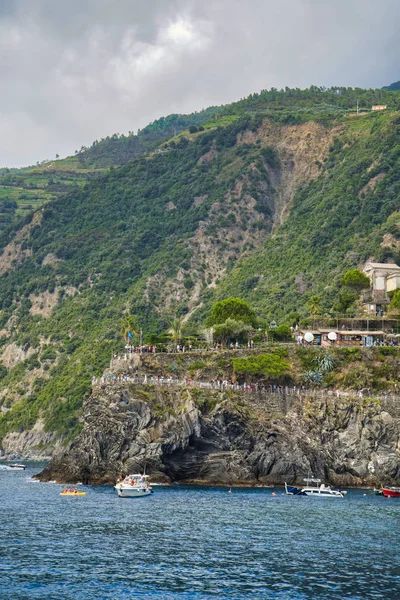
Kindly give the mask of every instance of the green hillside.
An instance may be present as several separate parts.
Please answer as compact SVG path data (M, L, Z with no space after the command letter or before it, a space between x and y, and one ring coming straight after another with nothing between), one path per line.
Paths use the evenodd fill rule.
M400 81L398 81L393 83L388 86L383 87L384 90L391 91L399 91L400 89Z
M156 150L161 143L189 128L198 127L217 116L221 109L212 107L206 110L188 115L169 115L153 122L136 134L121 135L117 134L94 142L89 148L84 146L71 157L42 162L30 167L19 169L0 168L0 230L18 222L45 203L80 188L97 176L106 173L109 168L121 166L138 157Z
M82 186L111 167L121 166L142 155L156 151L163 143L191 128L213 127L217 119L220 125L225 125L240 116L250 115L267 116L275 122L288 123L298 123L316 119L322 122L354 111L358 101L361 111L370 109L371 105L385 103L392 110L400 110L400 100L398 95L393 92L397 89L395 83L385 89L367 90L338 87L328 88L313 86L307 90L285 88L285 90L266 90L229 105L208 108L199 112L187 115L173 114L155 121L136 133L116 134L93 142L90 147L82 146L73 157L44 161L33 166L21 169L0 169L0 230L18 221L47 201L52 200Z
M323 309L331 310L337 300L338 281L346 268L357 266L372 255L378 260L398 260L399 210L400 95L391 91L311 88L307 90L264 91L234 104L185 117L174 115L151 124L147 133L104 140L70 158L3 175L20 178L20 186L8 183L9 192L35 184L41 208L17 219L13 216L0 232L0 342L3 354L0 369L0 439L12 431L24 432L39 423L48 431L71 438L79 428L79 411L93 375L99 375L107 364L113 351L121 346L120 321L125 311L134 314L145 338L166 331L173 316L183 316L193 329L202 323L213 301L231 294L250 300L259 317L282 321L293 309L306 316L309 296L320 293ZM389 109L381 114L368 112L374 103L386 103ZM365 114L353 116L357 99ZM14 201L22 213L22 197Z
M248 259L239 262L217 291L217 297L224 297L233 293L241 295L251 300L268 317L281 319L291 311L304 312L308 298L315 293L321 294L323 310L328 311L337 301L339 279L346 269L362 265L369 257L378 262L400 262L400 113L395 114L365 115L338 131L329 149L329 154L319 166L320 174L313 182L297 191L286 221L263 246Z
M101 173L102 169L95 167L87 167L81 163L77 157L70 157L65 159L57 159L53 161L45 161L35 166L19 169L10 169L6 168L0 169L0 230L11 224L19 224L30 214L44 203L57 198L83 186L94 177Z

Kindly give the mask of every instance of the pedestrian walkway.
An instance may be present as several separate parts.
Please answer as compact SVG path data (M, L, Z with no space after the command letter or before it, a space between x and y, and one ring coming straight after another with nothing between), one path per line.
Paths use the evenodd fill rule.
M244 382L240 383L225 379L217 379L209 381L201 381L190 378L179 378L149 375L137 375L133 376L128 374L118 375L107 374L99 378L93 377L92 384L97 385L133 384L144 385L153 385L159 387L194 387L200 389L204 389L224 391L229 390L240 393L263 395L278 394L282 396L294 396L322 398L326 397L331 398L369 398L380 402L383 404L388 403L400 406L400 395L390 393L379 395L368 390L356 391L329 390L321 388L307 388L304 386L287 386L271 384L249 383Z

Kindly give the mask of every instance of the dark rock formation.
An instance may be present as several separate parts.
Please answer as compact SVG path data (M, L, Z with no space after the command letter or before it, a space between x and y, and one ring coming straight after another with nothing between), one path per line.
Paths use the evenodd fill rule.
M287 400L276 394L261 397L214 390L186 389L165 389L129 384L96 386L90 397L85 401L83 414L84 428L79 436L64 453L54 458L38 477L42 480L56 480L65 482L114 483L117 476L145 470L156 481L193 481L215 483L269 484L298 483L310 473L338 486L373 485L400 482L400 419L389 415L378 402L360 398L298 398L287 408Z

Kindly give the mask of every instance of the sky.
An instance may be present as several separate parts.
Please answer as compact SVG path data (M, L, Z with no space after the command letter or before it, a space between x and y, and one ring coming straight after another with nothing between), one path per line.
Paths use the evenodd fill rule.
M107 135L136 131L157 118L173 113L188 113L213 105L226 104L268 87L306 87L310 85L380 87L400 79L400 4L398 0L206 0L0 0L0 166L24 166L55 157L73 154L75 150Z

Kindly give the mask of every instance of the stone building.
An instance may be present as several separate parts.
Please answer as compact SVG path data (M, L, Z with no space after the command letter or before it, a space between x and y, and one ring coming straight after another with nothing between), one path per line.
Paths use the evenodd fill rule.
M381 315L384 309L390 302L390 293L400 289L400 267L394 263L383 263L368 262L362 271L370 278L371 284L371 288L369 292L364 295L364 302L363 306L366 313L372 314Z

